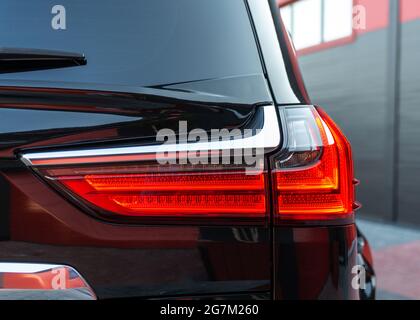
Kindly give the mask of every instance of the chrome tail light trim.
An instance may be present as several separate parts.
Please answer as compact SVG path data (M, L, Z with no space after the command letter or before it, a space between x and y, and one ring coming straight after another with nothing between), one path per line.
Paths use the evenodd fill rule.
M159 154L163 152L170 153L196 151L216 151L246 149L262 149L266 152L271 151L278 147L281 141L280 129L275 105L267 105L259 108L257 112L261 112L264 120L262 127L254 135L228 140L204 142L197 142L173 144L159 144L139 146L121 147L114 147L98 149L85 149L62 151L40 152L23 152L20 159L28 166L42 166L44 159L49 165L48 161L53 160L55 165L72 164L72 159L81 159L86 158L88 162L92 162L92 158L101 158L94 163L99 163L120 162L122 156L127 156L130 161L139 161L145 159L139 156Z

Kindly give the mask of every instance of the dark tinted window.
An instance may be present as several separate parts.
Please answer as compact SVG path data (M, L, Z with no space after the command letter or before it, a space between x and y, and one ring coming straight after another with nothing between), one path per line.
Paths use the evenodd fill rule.
M1 0L0 5L0 47L48 49L84 53L89 61L87 66L71 68L6 74L0 74L0 79L43 80L113 84L144 86L261 73L261 65L247 12L243 0L96 0L92 1L84 0ZM51 12L53 6L58 4L63 5L66 12L66 30L53 30L51 23L54 16Z

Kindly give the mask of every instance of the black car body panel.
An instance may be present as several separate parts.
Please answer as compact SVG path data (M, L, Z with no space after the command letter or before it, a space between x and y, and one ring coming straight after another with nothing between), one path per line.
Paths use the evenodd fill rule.
M136 92L123 92L74 89L23 87L0 87L0 106L3 115L0 119L0 153L3 158L13 158L17 151L24 148L44 146L64 146L70 144L112 142L125 143L125 140L155 140L156 132L162 128L176 129L180 121L188 121L198 128L209 130L215 126L209 119L216 118L219 126L230 129L242 127L248 123L254 114L255 106L271 103L271 98L264 77L255 75L251 77L200 81L168 86L161 88L136 88ZM251 92L245 88L252 88Z

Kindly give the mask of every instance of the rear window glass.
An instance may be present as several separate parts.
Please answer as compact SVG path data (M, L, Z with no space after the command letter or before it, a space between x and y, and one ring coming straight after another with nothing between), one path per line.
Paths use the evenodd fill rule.
M114 84L136 86L147 86L262 73L261 65L246 7L243 0L127 0L123 1L109 0L39 0L35 1L17 0L1 0L0 5L0 47L13 48L30 48L67 51L85 54L88 62L87 66L4 74L0 74L0 80L35 80Z

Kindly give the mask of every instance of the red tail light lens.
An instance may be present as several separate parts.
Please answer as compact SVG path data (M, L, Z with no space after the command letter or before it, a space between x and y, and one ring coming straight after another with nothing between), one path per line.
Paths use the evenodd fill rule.
M130 165L126 166L83 167L75 168L64 167L60 168L42 169L42 174L62 190L76 198L95 211L116 216L124 216L145 218L184 217L204 218L209 217L234 218L264 218L267 210L266 189L266 174L263 170L253 172L244 168L233 168L229 169L181 166L149 166Z
M288 146L285 154L275 161L274 181L277 204L276 205L276 217L282 220L327 220L351 217L353 212L354 193L353 182L353 172L351 150L349 143L338 127L322 110L311 107L290 107L282 110L287 126Z

